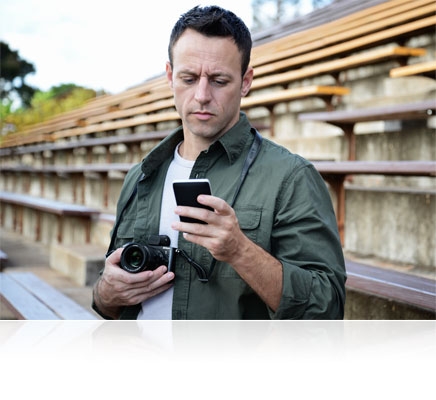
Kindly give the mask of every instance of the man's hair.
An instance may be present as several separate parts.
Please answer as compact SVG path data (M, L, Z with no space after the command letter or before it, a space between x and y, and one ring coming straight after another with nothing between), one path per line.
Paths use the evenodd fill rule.
M243 77L249 65L252 45L252 41L250 31L242 20L232 12L217 6L208 6L204 7L196 6L181 16L174 26L171 34L168 49L169 60L172 67L173 65L173 56L172 51L175 44L186 29L192 29L208 37L231 37L236 45L241 55L241 72Z

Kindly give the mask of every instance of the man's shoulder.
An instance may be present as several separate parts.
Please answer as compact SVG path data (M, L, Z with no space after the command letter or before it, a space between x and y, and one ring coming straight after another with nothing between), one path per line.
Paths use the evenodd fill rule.
M133 180L136 182L138 180L142 173L142 168L141 170L142 163L136 163L130 168L125 178L126 182Z
M129 170L127 173L123 183L123 189L120 195L120 199L128 195L133 189L136 185L142 175L141 163L137 163L139 164L134 164Z
M309 166L312 164L307 159L300 155L293 152L287 148L267 138L263 138L263 145L265 151L261 155L270 162L277 164L286 163L282 165L288 165L293 167L300 166Z

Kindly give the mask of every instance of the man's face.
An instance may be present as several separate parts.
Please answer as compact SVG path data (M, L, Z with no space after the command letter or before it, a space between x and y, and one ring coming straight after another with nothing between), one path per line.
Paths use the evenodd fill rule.
M239 120L240 104L241 97L247 94L251 85L253 74L252 67L241 78L241 56L235 43L230 38L208 37L188 28L181 36L173 48L173 70L167 62L167 78L173 90L176 108L182 119L185 135L192 135L205 143L211 143L223 135Z

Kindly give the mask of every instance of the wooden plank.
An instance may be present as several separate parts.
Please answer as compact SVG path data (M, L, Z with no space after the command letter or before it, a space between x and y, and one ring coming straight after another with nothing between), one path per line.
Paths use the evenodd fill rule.
M102 123L98 123L88 126L69 129L53 133L51 136L53 140L67 137L78 136L87 134L114 130L122 128L132 127L144 124L153 124L166 121L180 119L179 114L175 111L171 111L147 115L133 115L129 118L127 118L117 121L110 121ZM246 108L264 103L264 105L267 105L279 102L312 96L317 96L324 97L336 95L344 95L350 93L348 88L333 86L309 86L300 88L290 89L283 91L279 94L275 92L264 94L260 94L243 98L241 104L242 108Z
M332 96L334 95L339 96L349 94L350 89L345 87L331 86L305 86L298 88L287 89L278 91L274 91L266 93L254 94L250 96L242 98L241 103L241 108L244 109L257 106L266 106L282 102L314 96L315 97Z
M360 122L369 122L373 121L405 119L426 119L436 113L436 99L431 99L413 103L401 104L377 107L355 110L339 110L327 112L305 113L299 114L298 118L302 121L320 121L340 126L342 124L352 124Z
M254 63L262 63L262 57L265 57L266 63L276 61L280 56L280 52L306 44L311 44L312 46L321 47L360 36L389 27L386 23L391 17L401 15L403 16L402 23L414 18L409 12L421 7L432 4L432 0L415 0L412 2L409 0L396 0L392 1L386 1L380 4L360 10L354 12L342 18L335 18L335 16L330 16L330 21L318 24L308 29L302 29L297 32L289 32L277 39L270 40L266 43L257 45L253 48L252 55ZM279 27L283 30L283 26Z
M436 161L321 161L315 162L314 160L313 164L318 171L323 175L334 175L341 176L357 174L376 175L414 176L427 176L432 177L436 176Z
M398 59L419 56L426 54L426 49L411 48L407 47L387 47L366 52L359 54L346 57L339 59L316 64L298 69L276 74L266 76L254 79L251 88L253 90L270 86L287 83L311 77L320 76L324 74L333 74L350 69L373 64L393 59Z
M138 143L149 140L160 140L168 136L171 130L164 130L160 131L140 132L127 135L117 135L94 138L84 139L59 143L47 143L36 145L31 145L15 149L14 150L14 155L18 155L36 153L40 153L46 151L51 151L53 152L70 150L83 147L84 148L98 146L107 146L120 143L126 144L133 143ZM10 155L10 151L1 151L7 149L1 149L0 152L0 156L5 156Z
M328 24L317 27L309 31L305 31L295 34L291 34L281 39L284 43L283 47L278 47L274 41L264 46L269 48L263 50L263 54L257 54L258 48L253 49L252 66L259 68L265 65L285 59L303 55L307 53L316 51L346 42L356 40L363 37L369 36L394 27L398 27L433 14L436 10L436 7L433 1L415 2L408 1L406 5L401 9L395 9L395 15L382 15L380 21L366 21L362 24L341 25L341 21L333 21L331 27ZM390 35L389 38L395 38L395 36ZM377 38L377 35L371 38ZM362 43L358 41L354 43Z
M105 123L91 125L84 127L75 128L68 130L56 132L51 135L52 140L56 140L63 138L95 133L112 131L123 128L131 128L137 126L150 124L153 125L157 123L171 121L179 120L180 118L179 114L175 111L171 112L165 112L148 115L136 116L118 121L113 121Z
M92 164L72 165L63 165L57 166L51 165L32 167L34 166L23 166L19 165L3 166L1 171L9 173L40 175L48 175L50 174L65 177L69 175L104 174L108 174L111 172L118 172L127 173L134 164L130 163L90 163ZM23 197L16 197L15 193L10 197L10 201L21 205L28 205L30 206L37 203L33 199L37 198L35 197L31 196L28 202L21 201ZM43 211L50 211L51 200L42 202L42 203L47 205L47 210L40 210ZM0 191L0 202L3 198L6 203L9 198L2 197L2 193ZM66 203L69 209L70 203ZM53 202L57 202L54 199Z
M354 110L340 110L324 112L308 113L302 113L297 116L300 121L315 121L329 123L342 129L348 143L348 160L355 160L356 148L354 129L355 124L361 122L383 121L392 120L416 120L428 118L436 113L436 99L431 99L418 102L385 106Z
M337 57L348 53L355 52L386 43L398 41L402 36L412 35L425 30L432 29L436 23L436 16L432 16L405 24L397 26L378 32L368 35L359 37L349 41L311 51L308 48L305 53L300 55L294 50L282 60L255 67L255 72L256 76L260 76L278 72L293 67L306 65L313 62L318 62L334 56Z
M13 146L39 142L49 140L48 134L54 131L79 126L81 125L81 119L107 112L109 108L119 104L123 101L132 100L139 97L142 98L152 90L156 90L161 91L161 87L166 83L165 75L154 79L143 84L127 90L118 94L100 96L93 99L83 106L79 108L69 111L53 117L43 122L28 127L16 134L9 136L14 138ZM8 140L3 140L1 146L4 147Z
M133 98L126 99L125 101L121 102L119 108L122 110L134 107L141 105L148 104L159 101L163 101L174 96L165 77L164 84L165 82L165 87L160 88L150 93L145 96L141 96Z
M93 124L105 121L109 121L117 119L129 117L159 111L170 108L174 108L174 100L172 97L168 99L158 100L151 103L121 110L114 111L107 113L103 113L86 119L86 124Z
M409 304L432 311L436 311L436 284L434 280L424 278L391 270L367 265L355 262L350 260L346 260L347 280L346 287L364 292L373 294L377 296Z
M24 288L35 296L39 300L50 308L57 315L62 319L73 320L83 320L98 319L93 315L77 303L59 291L40 279L32 273L26 272L15 272L7 274Z
M394 78L405 77L416 75L422 75L436 79L436 60L428 61L400 67L394 68L390 70L390 77Z
M0 295L7 303L9 307L20 319L41 320L55 320L60 318L52 311L48 308L39 300L22 286L7 273L0 273Z
M17 193L0 191L0 201L23 206L37 210L47 212L58 215L81 216L91 216L99 214L99 210L80 205L60 202L58 201Z

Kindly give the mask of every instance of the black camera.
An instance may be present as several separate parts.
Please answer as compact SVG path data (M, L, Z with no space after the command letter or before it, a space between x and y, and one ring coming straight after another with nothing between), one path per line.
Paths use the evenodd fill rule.
M147 238L147 245L139 242L131 242L126 244L121 255L120 266L125 270L131 273L138 273L147 270L154 270L160 266L165 264L168 268L168 271L174 271L175 255L175 248L170 247L170 240L168 236L164 235L152 235Z

